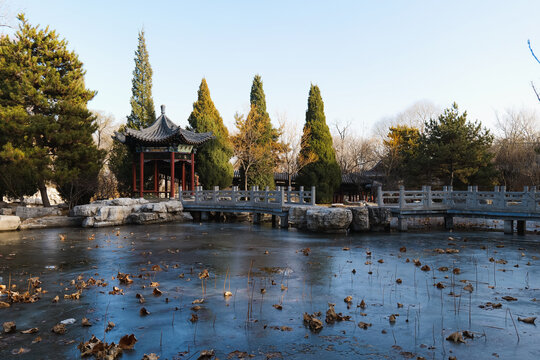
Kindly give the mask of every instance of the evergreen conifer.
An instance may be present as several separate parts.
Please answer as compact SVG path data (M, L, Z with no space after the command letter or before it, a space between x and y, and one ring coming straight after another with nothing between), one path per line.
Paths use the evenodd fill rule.
M265 94L263 88L263 84L260 75L255 75L251 88L250 99L251 109L248 118L257 119L258 124L262 131L259 142L262 147L270 150L268 154L254 165L247 182L249 186L255 185L264 188L267 186L274 189L274 170L277 159L276 153L279 151L280 147L278 144L279 131L272 126L270 117L266 110L266 103ZM245 176L245 169L240 168L243 179Z
M49 206L46 184L55 183L66 201L71 205L89 198L97 186L97 175L102 164L103 153L99 151L93 141L92 135L97 128L95 118L87 108L87 103L94 97L95 92L85 88L83 64L75 53L67 49L67 42L59 37L57 33L47 28L43 29L30 25L22 14L17 17L21 22L13 40L6 36L0 37L0 172L5 176L0 187L12 195L25 195L39 188L44 206ZM9 179L5 171L10 171L19 184L14 186L14 179Z
M217 185L221 188L226 188L232 184L233 173L233 169L232 165L229 161L233 154L233 150L228 131L224 124L222 119L211 98L209 89L206 81L203 77L198 92L198 99L193 105L193 110L188 120L190 125L193 130L200 133L205 132L212 132L215 138L207 142L198 148L195 156L197 172L201 183L204 188L210 189Z
M483 127L480 121L472 122L467 120L467 112L459 113L458 105L454 102L451 107L446 109L437 119L432 119L425 123L425 129L420 140L423 164L423 169L429 169L437 179L443 183L460 188L464 188L468 185L478 185L488 188L493 185L496 174L492 162L494 155L491 150L493 138L489 130Z
M149 60L149 55L146 47L145 34L143 29L138 36L138 43L134 58L135 68L133 72L132 87L132 96L130 100L131 108L131 113L127 117L127 121L125 125L121 125L118 131L121 132L125 126L139 130L147 127L154 123L156 119L154 104L152 96L152 78L153 72ZM119 142L115 141L109 155L109 166L117 181L117 190L121 196L130 196L132 189L132 163L134 155L126 145Z
M328 203L332 201L334 192L341 185L341 172L337 162L331 134L327 125L324 110L324 104L318 86L311 84L308 100L308 108L306 112L306 121L304 127L304 134L307 134L306 141L302 143L302 148L299 155L300 159L310 157L317 159L302 168L296 180L297 184L307 187L316 186L316 198L317 202Z
M149 126L156 120L154 104L152 96L152 78L153 72L149 60L149 55L146 46L144 29L139 32L137 49L135 52L135 68L133 72L132 87L132 96L130 100L131 106L131 112L127 119L127 126L136 129L141 129Z

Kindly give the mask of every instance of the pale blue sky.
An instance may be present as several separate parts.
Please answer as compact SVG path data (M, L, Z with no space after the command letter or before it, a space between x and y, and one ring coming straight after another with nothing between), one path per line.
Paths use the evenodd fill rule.
M445 108L455 101L474 118L492 127L496 112L511 107L536 109L539 105L529 83L534 79L540 87L540 64L535 63L526 46L529 38L540 54L540 1L359 1L208 1L143 1L5 0L3 8L12 16L23 10L31 23L51 26L69 41L69 47L78 53L87 70L87 87L99 92L89 107L111 113L121 122L130 111L131 82L138 31L144 26L153 72L153 95L157 112L160 104L166 104L168 116L178 124L186 126L201 78L206 77L215 103L227 125L232 129L234 112L247 112L252 78L257 73L262 76L269 114L275 121L277 113L286 113L289 120L303 125L310 82L321 87L328 123L351 121L358 132L369 133L374 123L384 117L398 113L416 101L426 99Z

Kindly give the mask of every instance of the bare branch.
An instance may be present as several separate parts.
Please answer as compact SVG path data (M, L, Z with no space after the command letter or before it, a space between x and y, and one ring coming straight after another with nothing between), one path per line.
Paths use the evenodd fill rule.
M531 85L535 94L536 95L538 100L540 101L540 96L535 87L533 82L531 80Z
M528 42L528 46L532 55L539 64L540 62L540 61L534 53L533 49L532 49L530 40L526 41Z

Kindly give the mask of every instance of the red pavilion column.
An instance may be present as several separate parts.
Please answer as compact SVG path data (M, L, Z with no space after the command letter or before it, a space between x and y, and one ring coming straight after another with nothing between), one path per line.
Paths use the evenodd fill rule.
M195 189L195 175L194 166L195 162L194 153L193 151L191 154L191 190L194 191Z
M175 196L175 157L174 152L171 152L171 185L170 198L174 198Z
M182 161L182 188L184 192L186 190L185 185L185 161Z
M143 198L144 177L144 152L141 151L140 154L140 188L139 190L140 198Z
M132 161L132 196L135 196L136 188L136 160L135 156L133 156Z
M154 189L156 197L159 197L158 190L158 173L157 160L154 160Z

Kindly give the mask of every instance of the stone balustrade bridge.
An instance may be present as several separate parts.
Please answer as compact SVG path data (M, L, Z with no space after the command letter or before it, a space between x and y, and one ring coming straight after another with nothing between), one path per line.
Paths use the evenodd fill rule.
M203 220L211 212L234 213L245 212L249 212L253 214L253 222L258 224L261 220L261 214L272 214L272 224L276 227L278 216L280 219L280 225L284 228L288 227L288 214L291 206L302 205L316 205L315 200L316 191L314 187L307 191L301 186L298 191L292 191L291 187L286 188L277 186L276 190L261 190L257 187L252 187L251 190L239 190L236 186L229 190L220 190L218 186L211 190L202 190L202 187L198 187L194 190L179 190L177 199L181 200L185 211L189 211L196 217L201 217Z
M469 186L466 191L457 191L447 185L441 190L432 190L430 186L423 186L421 190L407 190L402 186L397 190L389 191L378 188L377 202L379 207L386 207L390 209L393 216L398 218L398 227L402 232L407 230L407 218L416 217L444 217L446 229L453 228L453 217L495 219L504 220L504 232L510 234L514 232L514 223L517 222L517 234L524 234L526 229L526 221L535 221L540 222L540 194L535 187L530 188L526 187L521 192L507 192L504 186L496 186L493 191L478 191L477 186Z

